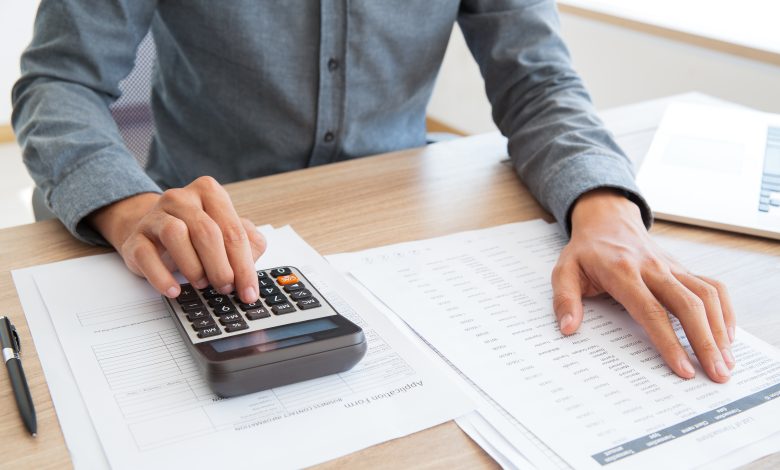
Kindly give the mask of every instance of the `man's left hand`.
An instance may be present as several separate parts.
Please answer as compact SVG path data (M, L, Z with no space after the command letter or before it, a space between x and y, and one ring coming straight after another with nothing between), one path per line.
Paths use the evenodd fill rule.
M589 297L606 292L622 305L645 331L669 367L680 377L689 378L695 376L695 369L675 333L667 315L667 310L678 318L701 366L713 381L721 383L728 381L735 363L730 347L734 339L735 317L725 285L715 280L691 273L659 248L650 237L642 221L639 208L619 192L609 189L598 189L585 194L576 202L571 216L572 230L571 240L562 252L552 275L553 306L562 333L567 335L575 333L583 319L582 296Z

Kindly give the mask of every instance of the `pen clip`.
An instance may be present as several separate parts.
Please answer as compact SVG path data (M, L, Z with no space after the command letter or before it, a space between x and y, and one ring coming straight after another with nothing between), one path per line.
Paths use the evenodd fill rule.
M13 340L15 344L15 349L17 353L21 351L21 344L19 335L14 325L12 323L11 326L11 332Z

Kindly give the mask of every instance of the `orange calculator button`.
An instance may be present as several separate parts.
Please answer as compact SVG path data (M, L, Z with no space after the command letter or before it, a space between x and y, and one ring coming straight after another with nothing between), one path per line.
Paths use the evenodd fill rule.
M277 281L280 285L285 285L294 284L298 282L299 282L299 280L296 276L291 274L291 275L278 276Z

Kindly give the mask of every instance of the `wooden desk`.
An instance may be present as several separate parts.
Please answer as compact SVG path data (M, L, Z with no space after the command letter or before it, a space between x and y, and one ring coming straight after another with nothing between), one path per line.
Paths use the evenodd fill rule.
M505 156L504 140L495 134L487 134L401 152L278 175L230 185L228 189L239 212L258 223L290 224L314 247L324 254L353 250L541 217L551 219L534 201L509 166L501 163ZM0 371L0 452L4 464L16 468L68 468L70 460L32 340L10 274L12 269L105 252L105 249L86 246L73 239L57 221L49 221L0 231L0 300L4 313L12 317L22 337L24 362L38 413L40 435L34 440L26 434L19 419L6 374ZM324 464L321 468L408 467L491 468L497 465L453 423L449 422L407 437L388 442ZM763 259L780 260L780 244L758 239L659 223L653 231L707 242L716 247L737 247ZM760 318L769 318L771 305L778 305L777 292L743 296L737 299L738 306L751 305L754 323L742 324L759 336L780 345L779 331L762 328ZM779 465L780 458L770 457L768 464ZM284 199L284 207L274 201ZM773 295L775 304L766 302Z
M3 143L14 142L15 138L12 127L9 125L0 125L0 144Z

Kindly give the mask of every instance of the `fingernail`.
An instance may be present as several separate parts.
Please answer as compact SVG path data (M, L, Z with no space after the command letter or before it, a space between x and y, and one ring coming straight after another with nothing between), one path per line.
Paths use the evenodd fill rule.
M258 298L258 294L253 287L249 287L245 288L243 297L245 301L249 302L253 302L257 300Z
M234 289L233 284L228 284L219 289L220 293L225 294L230 294Z
M680 361L680 368L684 374L688 377L693 377L695 374L695 370L692 364L688 358L685 358Z
M732 326L731 326L727 328L727 329L730 342L734 343L733 342L735 338L735 328Z
M562 331L568 327L573 321L573 317L572 315L567 313L563 315L560 321L560 330Z
M729 348L723 348L721 351L725 361L729 369L733 368L735 364L735 359L732 352Z
M194 282L193 281L193 286L197 288L198 289L203 289L207 287L208 285L208 281L206 278L202 278L198 280Z
M728 377L730 376L730 372L728 368L725 363L721 360L717 360L714 362L714 366L716 374L721 377Z
M179 287L177 286L172 286L167 289L165 293L167 297L172 298L174 298L178 296L179 292Z

